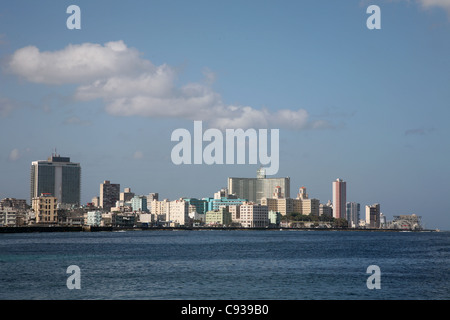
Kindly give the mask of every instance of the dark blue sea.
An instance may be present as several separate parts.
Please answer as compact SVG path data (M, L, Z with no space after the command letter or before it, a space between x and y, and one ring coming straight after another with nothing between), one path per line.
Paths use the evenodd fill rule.
M0 234L0 300L43 299L65 300L96 299L205 300L358 300L362 299L441 300L450 298L450 232L395 232L254 230L242 231L209 230L201 231L183 230L177 231L146 230L119 232L68 232ZM79 289L69 289L66 282L72 273L67 273L67 268L72 265L79 266ZM369 289L366 282L372 273L367 273L367 268L372 265L379 266L379 289Z

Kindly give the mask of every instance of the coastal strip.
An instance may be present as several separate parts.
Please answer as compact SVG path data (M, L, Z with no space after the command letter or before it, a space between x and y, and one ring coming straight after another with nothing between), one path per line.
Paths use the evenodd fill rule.
M252 231L256 230L273 231L339 231L362 232L437 232L437 230L415 230L393 229L382 229L376 228L372 229L364 228L359 229L351 228L286 228L282 227L278 228L252 228L230 227L137 227L131 228L107 226L4 226L0 228L0 233L23 233L46 232L96 232L129 231L165 231L190 230L194 231L211 230L220 230L229 231L233 230Z

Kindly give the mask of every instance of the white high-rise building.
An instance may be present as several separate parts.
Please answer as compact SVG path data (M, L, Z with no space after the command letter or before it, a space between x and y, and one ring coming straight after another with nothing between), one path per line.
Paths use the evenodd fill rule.
M189 215L189 206L190 208L189 202L182 199L178 199L180 200L171 201L169 204L169 215L168 219L171 223L171 224L183 226L188 224L189 220L190 220Z
M336 218L344 218L345 220L346 214L346 182L341 179L337 179L332 183L333 197L333 217Z

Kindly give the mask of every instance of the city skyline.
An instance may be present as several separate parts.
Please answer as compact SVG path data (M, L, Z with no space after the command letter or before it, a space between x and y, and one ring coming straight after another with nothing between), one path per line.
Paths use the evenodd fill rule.
M264 168L260 167L256 172L256 178L228 178L228 187L198 198L187 196L182 196L171 199L166 198L158 202L167 204L183 200L183 207L187 214L189 204L193 204L197 207L196 212L201 215L209 211L218 211L220 205L231 206L240 206L246 204L265 207L267 212L273 211L282 216L293 214L300 214L318 217L323 214L335 219L343 219L347 220L349 228L359 228L360 222L377 229L382 226L381 218L387 223L386 217L380 210L380 204L366 205L365 217L360 219L360 203L346 201L346 182L339 178L332 182L333 201L323 202L319 199L315 198L310 199L305 186L300 187L296 199L290 196L290 178L267 177ZM55 152L46 161L40 160L32 162L30 182L32 187L30 205L34 211L39 211L35 204L54 197L54 207L55 213L46 213L48 221L56 221L56 214L57 204L72 205L72 209L94 207L110 213L116 209L124 210L129 205L133 212L147 211L153 215L158 216L161 210L152 211L153 204L148 203L148 197L158 201L159 193L152 192L144 194L136 194L132 192L130 186L121 188L120 183L112 183L108 180L104 180L100 185L99 193L86 203L68 203L60 200L52 190L58 190L59 197L71 198L63 194L67 188L71 193L75 186L80 194L80 180L64 174L62 166L75 166L81 172L80 163L70 163L70 157L61 156ZM6 202L23 203L26 199L4 198ZM331 208L331 214L326 214L321 212L321 206ZM38 165L43 165L45 170L43 177L38 174ZM65 181L64 187L61 191L61 181ZM49 176L48 167L53 170ZM39 189L39 194L32 194ZM394 219L402 215L394 215ZM39 182L38 177L45 182ZM97 216L97 211L91 211ZM55 174L58 170L63 172ZM412 214L413 218L418 215ZM199 208L197 202L201 203ZM59 189L54 186L59 185ZM293 201L297 201L294 205Z
M226 187L228 177L253 178L260 164L176 165L171 161L171 150L176 144L171 139L171 132L180 128L192 131L194 121L203 121L204 127L223 131L229 128L279 129L279 169L275 177L290 177L293 193L305 185L311 195L325 203L332 198L331 182L340 177L347 183L347 202L359 202L363 213L365 205L380 203L382 212L388 217L403 214L422 215L425 227L450 230L450 213L441 207L450 189L450 172L447 167L449 129L450 45L447 40L450 30L450 5L426 0L408 1L377 1L381 10L381 30L371 30L366 27L368 1L363 0L310 2L221 2L195 1L116 3L101 1L45 2L4 1L0 9L0 147L2 151L0 171L0 198L29 199L30 162L47 158L54 148L82 165L81 204L98 195L98 185L106 180L131 188L137 194L158 192L161 198L201 197ZM81 7L81 30L71 30L66 27L67 7L72 4Z

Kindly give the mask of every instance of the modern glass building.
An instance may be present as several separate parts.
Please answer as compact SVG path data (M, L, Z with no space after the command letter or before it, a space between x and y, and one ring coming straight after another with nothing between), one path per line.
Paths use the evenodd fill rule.
M81 187L81 167L79 163L71 163L69 157L62 157L56 154L51 154L53 155L46 160L33 161L31 165L30 184L30 203L34 197L38 197L44 193L48 193L56 197L59 204L80 205Z
M280 178L266 178L265 174L263 173L263 169L259 169L256 178L236 178L232 177L228 178L228 191L230 194L234 194L239 198L243 199L247 199L251 202L260 203L262 198L272 198L273 192L276 187L280 187L286 198L290 198L290 177Z

